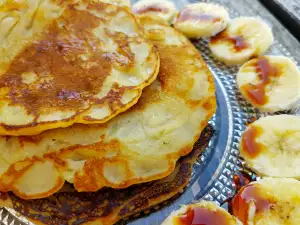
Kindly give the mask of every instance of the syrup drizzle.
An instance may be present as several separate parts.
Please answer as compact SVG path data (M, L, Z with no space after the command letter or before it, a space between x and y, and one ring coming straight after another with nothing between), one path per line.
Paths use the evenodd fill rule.
M260 127L252 125L247 128L243 134L241 143L243 150L247 153L250 158L254 158L256 157L264 150L265 146L262 144L257 142L256 139L260 136L262 135L263 131Z
M252 202L255 204L256 210L255 214L256 213L262 212L268 210L272 207L272 203L266 198L260 190L258 186L250 184L242 188L237 195L233 198L232 203L232 214L241 220L245 225L248 220L249 216L250 203Z
M234 182L236 189L235 187L236 193L239 191L245 186L249 184L251 184L249 183L256 180L250 175L250 174L245 171L237 171L234 175L233 180L233 184Z
M262 56L262 57L257 58L254 65L256 66L256 71L259 76L260 83L254 85L252 84L245 84L242 88L246 94L247 96L254 104L259 105L264 105L268 102L269 98L266 94L266 86L270 84L271 82L271 77L279 77L281 73L280 69L278 66L271 64L267 58Z
M252 177L249 173L243 170L240 170L235 173L233 177L233 183L235 187L235 194L232 196L234 196L245 186L251 183L251 182L256 180L256 179ZM224 201L221 205L225 204L226 202L228 205L228 212L231 214L233 214L233 203L232 201L234 197L230 197Z
M214 211L204 208L198 207L194 207L194 208L190 206L185 214L182 215L174 218L175 225L229 225L228 221L228 216L227 214L223 212L218 210Z
M236 187L234 197L228 199L224 203L228 202L228 209L229 213L238 218L243 224L247 224L249 216L250 203L253 202L256 208L256 213L262 212L270 209L273 205L272 203L260 189L258 185L250 183L257 180L253 177L246 171L237 171L234 176L233 181Z
M239 52L243 50L248 48L249 46L249 45L243 37L243 36L238 35L236 36L232 36L228 35L226 31L224 31L219 34L211 38L211 42L212 44L217 43L220 41L226 41L232 43L234 48L236 52Z

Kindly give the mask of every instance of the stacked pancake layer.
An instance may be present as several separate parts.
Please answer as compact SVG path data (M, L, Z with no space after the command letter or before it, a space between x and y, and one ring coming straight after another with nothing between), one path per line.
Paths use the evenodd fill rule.
M158 55L153 46L144 39L134 16L125 8L94 1L45 1L35 0L29 1L23 0L21 1L5 1L0 7L0 103L0 135L34 135L50 129L69 126L75 123L93 124L106 122L118 114L126 110L136 103L141 95L143 88L155 80L159 67Z
M160 69L158 77L149 87L145 88L141 97L135 106L104 124L95 124L91 125L77 124L64 128L49 130L35 136L1 137L0 142L1 149L0 156L0 192L12 191L21 198L30 199L47 197L58 191L66 181L73 183L77 191L97 191L103 187L124 188L134 184L160 179L170 174L174 170L177 159L189 153L210 118L215 112L216 104L214 92L213 77L196 48L181 34L167 25L149 18L141 18L140 23L144 30L145 37L155 46L160 56ZM122 15L127 15L128 11L109 5L95 3L90 11L100 16L112 10L120 10ZM138 44L141 48L137 47L136 52L147 58L151 57L141 53L145 49ZM119 66L120 71L127 71L117 59L114 63ZM89 4L87 7L78 6L73 10L78 11L89 9ZM131 32L135 31L123 25L118 27ZM152 46L145 42L142 46ZM151 67L152 75L155 67ZM124 34L117 32L120 37ZM113 18L112 21L120 21Z

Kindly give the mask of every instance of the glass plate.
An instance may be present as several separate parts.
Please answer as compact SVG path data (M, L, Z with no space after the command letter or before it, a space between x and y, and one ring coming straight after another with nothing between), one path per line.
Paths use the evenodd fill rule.
M217 112L210 122L216 131L207 148L202 154L194 167L191 181L183 194L170 205L148 216L128 223L130 225L159 225L172 211L177 209L183 204L187 204L193 201L197 201L201 199L212 200L220 203L227 199L233 192L232 178L235 171L240 168L239 153L239 144L241 135L246 126L246 122L253 117L258 118L267 114L262 114L245 102L239 93L236 87L235 75L238 69L236 66L229 67L213 59L207 46L208 40L200 40L194 43L214 75L215 79L216 91L218 108ZM212 2L221 4L227 8L232 18L240 16L256 16L261 17L272 27L275 38L274 44L268 54L279 55L283 55L293 58L299 66L300 60L300 44L261 4L258 0L216 0ZM33 224L28 222L21 216L11 209L0 208L0 223L4 225L18 225ZM197 1L178 0L173 2L180 8L189 3ZM296 109L289 113L300 114Z

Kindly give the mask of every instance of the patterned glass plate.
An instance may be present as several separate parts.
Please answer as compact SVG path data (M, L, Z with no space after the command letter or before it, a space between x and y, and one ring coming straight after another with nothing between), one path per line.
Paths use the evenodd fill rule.
M218 109L216 115L211 119L210 123L216 131L207 148L202 154L194 167L191 182L180 197L170 205L148 216L128 223L130 225L159 225L174 210L178 209L180 205L203 199L216 201L219 204L228 198L232 193L234 188L232 182L233 173L240 168L241 163L239 160L239 146L240 138L248 120L253 118L257 118L267 115L260 113L245 102L239 93L236 87L235 75L238 69L236 66L229 67L213 59L207 46L208 40L201 40L194 43L199 50L214 75L215 80ZM300 44L275 18L258 0L216 0L212 2L221 4L227 8L232 18L240 16L257 16L263 18L272 28L275 38L275 42L268 54L283 55L290 57L299 65L300 61ZM13 210L0 208L0 221L1 225L20 225L31 224ZM184 5L196 1L178 0L173 2L181 9ZM300 110L296 109L289 113L300 114Z

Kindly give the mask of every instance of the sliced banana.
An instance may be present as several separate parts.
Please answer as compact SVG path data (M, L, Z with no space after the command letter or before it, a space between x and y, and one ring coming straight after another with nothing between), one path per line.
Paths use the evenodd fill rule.
M130 9L131 5L131 4L130 0L92 0L96 2L99 1L106 3L113 4L119 6L124 7L128 9Z
M132 9L132 13L140 15L149 16L153 18L158 19L168 24L172 24L178 13L178 11L176 7L173 2L166 0L142 0L133 5Z
M196 3L188 5L181 11L174 24L175 28L180 31L189 38L193 38L208 37L213 36L225 29L228 23L229 19L229 15L226 9L222 6L210 3Z
M219 60L229 65L236 64L241 64L245 62L254 56L258 56L266 52L268 48L272 45L274 38L271 30L269 26L262 20L257 18L247 17L241 17L232 20L229 23L226 30L220 33L211 39L209 46L214 57Z
M300 117L293 115L277 115L275 116L269 116L261 118L248 126L242 136L240 147L240 155L246 161L247 165L259 175L261 176L280 177L300 178Z
M269 112L274 112L284 110L288 110L294 107L296 103L300 100L300 72L294 62L289 58L282 56L262 56L251 60L244 64L240 69L237 75L237 85L245 99L251 104L262 111Z
M300 181L290 178L265 178L255 182L254 182L242 188L232 201L232 209L233 215L240 219L244 225L300 225Z
M182 206L179 210L172 212L166 220L161 225L196 225L200 224L211 225L243 225L239 220L232 216L225 210L212 202L204 201L200 202L192 205Z

